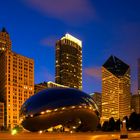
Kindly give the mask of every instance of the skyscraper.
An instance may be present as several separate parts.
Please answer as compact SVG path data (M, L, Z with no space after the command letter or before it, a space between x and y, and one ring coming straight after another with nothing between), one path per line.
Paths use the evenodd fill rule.
M2 28L2 31L0 33L0 51L3 50L3 51L6 50L11 50L11 43L12 45L9 34L8 33L5 28Z
M134 94L133 96L132 94L131 101L131 109L133 109L138 115L140 112L140 94Z
M111 117L115 117L114 118L116 121L119 117L121 119L125 116L130 114L130 101L131 97L130 90L130 67L122 61L116 57L114 56L112 56L103 64L102 69L102 118L103 120L107 120Z
M140 57L138 60L138 94L140 94Z
M4 103L0 102L0 131L4 126Z
M78 39L69 34L65 34L65 36L60 39L60 40L56 42L56 65L55 78L55 82L62 85L74 88L81 89L82 89L82 42Z
M34 94L34 61L31 59L24 56L20 55L16 53L11 50L11 42L10 37L6 30L4 28L0 33L0 48L2 48L0 51L0 101L5 103L4 104L5 112L4 116L5 120L5 127L10 128L12 128L18 124L19 124L19 111L21 106L24 102L27 99Z

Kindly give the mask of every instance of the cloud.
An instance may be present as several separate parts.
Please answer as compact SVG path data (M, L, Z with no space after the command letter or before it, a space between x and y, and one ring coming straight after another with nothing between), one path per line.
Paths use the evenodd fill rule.
M91 77L93 77L97 79L101 79L101 67L97 67L96 65L96 67L86 68L84 69L84 73L87 75Z
M79 22L78 23L84 22L84 23L96 18L96 15L94 7L91 6L90 0L26 0L22 1L24 2L34 9L35 9L44 14L47 16L55 18L65 22L75 23Z
M94 92L92 91L96 92L95 91L101 92L101 67L95 66L96 67L84 68L83 71L83 80L84 78L83 83L83 90L89 92L87 93L91 93L91 91Z
M47 37L41 40L40 43L41 45L50 47L54 47L57 40L57 37L53 36L49 36L51 37Z

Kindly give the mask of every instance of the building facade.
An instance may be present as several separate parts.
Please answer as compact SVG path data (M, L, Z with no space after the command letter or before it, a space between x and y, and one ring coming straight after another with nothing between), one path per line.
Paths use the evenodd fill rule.
M102 113L101 109L102 111L101 107L102 109L102 102L101 97L102 97L101 93L95 92L90 94L93 99L97 105L99 110L99 111L101 117L101 111Z
M54 82L51 81L47 82L48 89L49 88L57 87L64 88L68 88L68 86L66 86L59 84L58 84Z
M19 124L19 111L21 107L21 106L26 100L27 99L34 94L34 61L31 59L18 54L12 51L10 45L8 48L5 44L5 48L7 49L2 49L0 52L0 97L0 101L4 102L5 112L4 116L5 120L5 127L10 129ZM3 34L5 34L6 35L2 37L9 36L9 35L4 29L4 33L2 29ZM11 37L6 37L9 38ZM9 43L4 43L7 44Z
M4 27L0 33L0 51L3 50L3 51L6 50L11 50L12 43L10 39L10 37L8 33Z
M44 83L35 84L34 87L34 93L37 93L45 89L47 89L47 82L42 82Z
M140 57L138 60L138 94L140 94Z
M115 56L111 56L105 63L102 67L102 120L107 120L111 117L114 117L115 121L116 120L120 118L121 120L124 116L128 116L130 113L130 102L131 98L130 89L130 67L122 61L116 57Z
M140 94L134 94L136 95L132 95L131 100L131 109L134 110L138 115L140 112Z
M35 93L37 93L42 90L49 88L59 87L62 88L67 88L67 86L61 85L51 81L47 81L49 82L38 83L40 84L35 84L34 89Z
M4 126L4 103L0 102L0 131Z
M55 69L56 67L55 76L55 82L59 84L73 88L82 89L82 42L78 39L74 37L69 34L66 34L65 36L60 39L60 40L56 42L56 58Z

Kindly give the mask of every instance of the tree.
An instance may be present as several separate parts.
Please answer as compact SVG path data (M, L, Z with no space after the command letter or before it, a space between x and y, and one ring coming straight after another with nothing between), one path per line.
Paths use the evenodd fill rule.
M120 131L120 126L121 122L119 118L115 123L115 129L116 131Z
M102 126L102 131L108 131L108 127L109 123L108 121L104 121L103 125Z
M137 114L138 120L137 125L138 123L138 130L140 130L140 114Z
M126 125L127 131L129 129L130 125L129 126L129 121L128 116L126 116L122 118L124 119L122 120L126 120Z
M133 130L139 129L138 128L138 124L139 126L138 121L139 121L138 116L136 112L132 112L129 118L129 122L130 126L132 129Z
M115 121L113 117L112 116L109 120L108 129L108 131L114 131L115 127Z

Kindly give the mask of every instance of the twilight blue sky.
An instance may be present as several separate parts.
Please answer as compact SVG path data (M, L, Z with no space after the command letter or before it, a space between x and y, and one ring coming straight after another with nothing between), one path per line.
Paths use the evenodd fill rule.
M55 65L55 41L61 38L67 32L78 38L82 40L83 44L83 90L89 93L96 91L101 92L101 66L108 58L112 54L118 57L131 66L132 91L136 93L137 85L137 58L140 57L140 0L1 0L0 7L0 28L5 27L9 33L12 41L12 47L13 51L26 56L34 59L35 63L35 83L37 83L50 80L54 81Z

